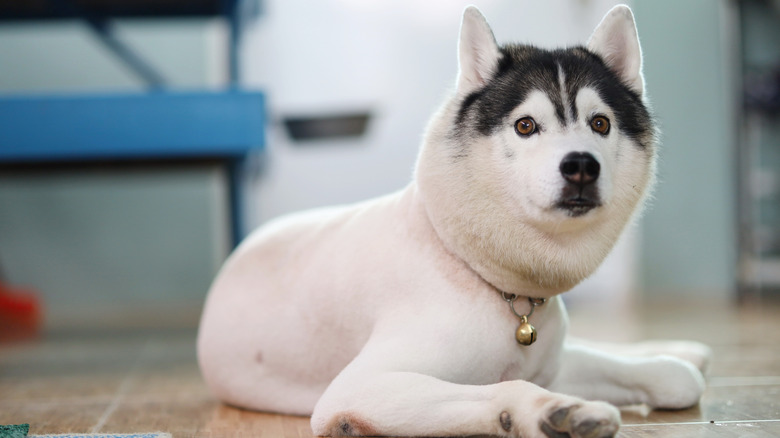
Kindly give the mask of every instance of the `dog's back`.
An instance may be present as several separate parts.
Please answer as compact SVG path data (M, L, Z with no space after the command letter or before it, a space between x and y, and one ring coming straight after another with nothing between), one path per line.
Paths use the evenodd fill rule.
M404 191L352 206L331 208L295 214L278 219L257 230L242 243L226 262L212 285L202 316L198 341L198 356L204 378L217 396L231 404L257 409L298 414L310 414L316 401L333 378L359 353L374 328L378 313L392 302L403 302L413 286L399 283L416 265L420 270L437 260L430 257L430 230L420 226L409 205L413 200L414 187L410 186Z

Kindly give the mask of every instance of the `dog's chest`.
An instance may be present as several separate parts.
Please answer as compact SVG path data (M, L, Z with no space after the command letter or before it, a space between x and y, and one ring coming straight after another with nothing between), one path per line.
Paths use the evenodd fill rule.
M445 380L468 384L489 384L510 380L525 380L544 385L552 379L551 373L557 366L562 339L563 327L556 308L542 310L530 320L538 324L539 336L533 345L519 345L515 338L515 331L521 322L497 295L495 304L474 302L461 306L443 306L426 321L425 327L409 328L409 335L414 337L420 347L416 354L427 356L442 373L439 377ZM553 307L557 307L557 302L553 302Z

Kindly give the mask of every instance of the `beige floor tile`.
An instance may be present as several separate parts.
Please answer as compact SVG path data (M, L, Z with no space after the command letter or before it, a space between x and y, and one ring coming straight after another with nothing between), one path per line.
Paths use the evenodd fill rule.
M780 419L780 385L755 385L749 386L708 387L699 405L694 408L676 411L659 410L646 413L644 409L630 409L622 411L622 419L625 424L650 424L659 423L744 421L755 420Z
M757 421L753 422L714 423L674 424L631 426L627 425L622 428L618 436L624 438L656 438L660 437L667 438L777 438L780 434L780 421L765 422Z
M26 423L30 424L30 434L89 433L106 412L109 406L109 402L93 402L76 400L72 401L28 403L11 403L3 402L0 406L0 424L21 424Z

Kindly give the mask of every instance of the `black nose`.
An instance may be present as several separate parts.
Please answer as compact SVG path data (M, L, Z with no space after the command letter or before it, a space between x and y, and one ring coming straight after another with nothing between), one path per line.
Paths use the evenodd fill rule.
M592 183L597 180L600 172L600 164L590 153L578 152L572 152L565 156L560 165L560 171L565 180L577 185L584 186Z

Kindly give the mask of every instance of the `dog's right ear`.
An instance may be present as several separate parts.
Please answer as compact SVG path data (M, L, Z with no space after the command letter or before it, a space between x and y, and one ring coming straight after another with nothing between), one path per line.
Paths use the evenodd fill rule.
M484 16L475 6L468 6L463 13L458 49L459 73L457 81L457 89L459 94L466 95L484 86L490 79L496 71L500 55L494 36Z

